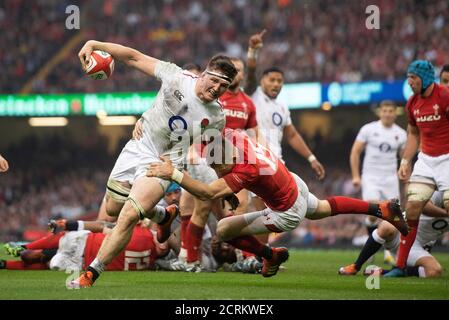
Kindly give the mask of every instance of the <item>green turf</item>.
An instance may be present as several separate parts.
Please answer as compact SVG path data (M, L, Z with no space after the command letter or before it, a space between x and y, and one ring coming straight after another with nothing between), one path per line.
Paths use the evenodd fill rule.
M357 251L328 250L291 250L291 255L285 270L281 270L275 277L267 278L257 275L224 272L193 274L178 272L105 272L92 288L80 290L68 290L65 286L67 275L62 272L46 271L22 271L0 270L0 299L202 299L346 299L449 299L449 275L445 272L443 278L435 279L403 278L399 279L380 279L380 289L368 290L365 285L366 278L361 275L346 277L337 275L338 268L352 261L356 257ZM449 266L449 254L434 254L443 266ZM375 261L381 261L382 256L378 254ZM2 252L0 258L7 258Z

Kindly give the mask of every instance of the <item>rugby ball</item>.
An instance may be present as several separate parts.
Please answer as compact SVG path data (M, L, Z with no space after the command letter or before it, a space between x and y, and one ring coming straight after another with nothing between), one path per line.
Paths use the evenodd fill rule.
M104 80L109 78L113 74L114 68L114 60L112 56L108 53L103 51L98 50L94 50L91 55L88 65L86 69L86 74L90 77L95 80Z

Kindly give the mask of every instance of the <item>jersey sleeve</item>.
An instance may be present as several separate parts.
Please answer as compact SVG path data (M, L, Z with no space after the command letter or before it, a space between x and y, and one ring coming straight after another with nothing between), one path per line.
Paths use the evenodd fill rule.
M400 135L400 140L399 149L401 150L405 148L407 137L407 132L401 128Z
M283 106L285 107L285 115L286 119L285 126L291 125L292 123L290 112L287 106Z
M358 141L365 143L367 143L369 136L369 127L366 125L364 125L360 130L357 135L355 140Z
M247 188L247 186L253 183L257 178L257 174L254 173L255 168L249 165L236 165L231 173L227 174L223 178L232 191L236 193L243 189Z
M248 100L248 104L249 112L248 119L246 129L248 129L256 127L258 125L257 123L256 112L256 108L252 100L248 97L247 102Z
M162 61L160 61L156 64L155 69L155 75L157 79L164 83L165 82L173 80L177 75L178 77L181 73L182 75L183 70L175 64L168 62Z
M408 123L413 126L416 126L416 121L412 113L411 106L412 108L412 103L414 96L411 96L407 102L405 108L407 113Z

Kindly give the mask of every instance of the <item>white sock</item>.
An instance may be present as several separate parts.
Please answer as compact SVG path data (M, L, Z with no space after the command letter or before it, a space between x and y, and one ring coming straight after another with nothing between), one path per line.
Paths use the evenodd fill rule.
M156 205L153 210L154 214L151 220L157 223L161 222L165 217L166 213L165 208L159 205Z
M96 270L99 274L103 272L105 269L105 264L99 261L98 258L95 258L89 266Z
M418 273L420 278L425 278L426 276L424 267L420 266L418 269Z
M382 245L385 244L386 240L382 238L378 235L378 230L376 229L372 232L372 236L375 242L376 241L378 243Z
M179 259L185 261L187 260L187 249L181 247L178 256Z

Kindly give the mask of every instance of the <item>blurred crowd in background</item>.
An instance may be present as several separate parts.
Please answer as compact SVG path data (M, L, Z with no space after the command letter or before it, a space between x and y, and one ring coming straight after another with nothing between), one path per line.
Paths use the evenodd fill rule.
M242 0L220 1L196 0L136 0L132 1L110 0L75 1L45 0L38 1L6 0L0 4L0 27L2 31L0 46L9 49L0 51L0 92L15 93L60 49L78 32L65 29L66 7L72 4L79 5L81 16L80 30L85 34L82 42L64 54L64 59L43 79L32 82L32 92L39 93L134 91L154 90L158 87L158 83L119 64L112 80L93 83L83 76L77 56L82 43L88 39L115 42L133 47L152 56L182 65L189 62L196 62L204 67L211 56L219 52L245 59L249 36L266 28L265 45L259 57L260 69L277 66L286 71L285 82L319 81L324 82L404 78L407 65L417 57L425 58L440 66L447 62L444 57L449 50L449 25L444 22L449 20L448 2L444 0L413 1L370 0L352 1L330 0L262 0L258 1ZM365 11L368 5L378 5L381 15L379 31L367 29L365 24L368 15Z

